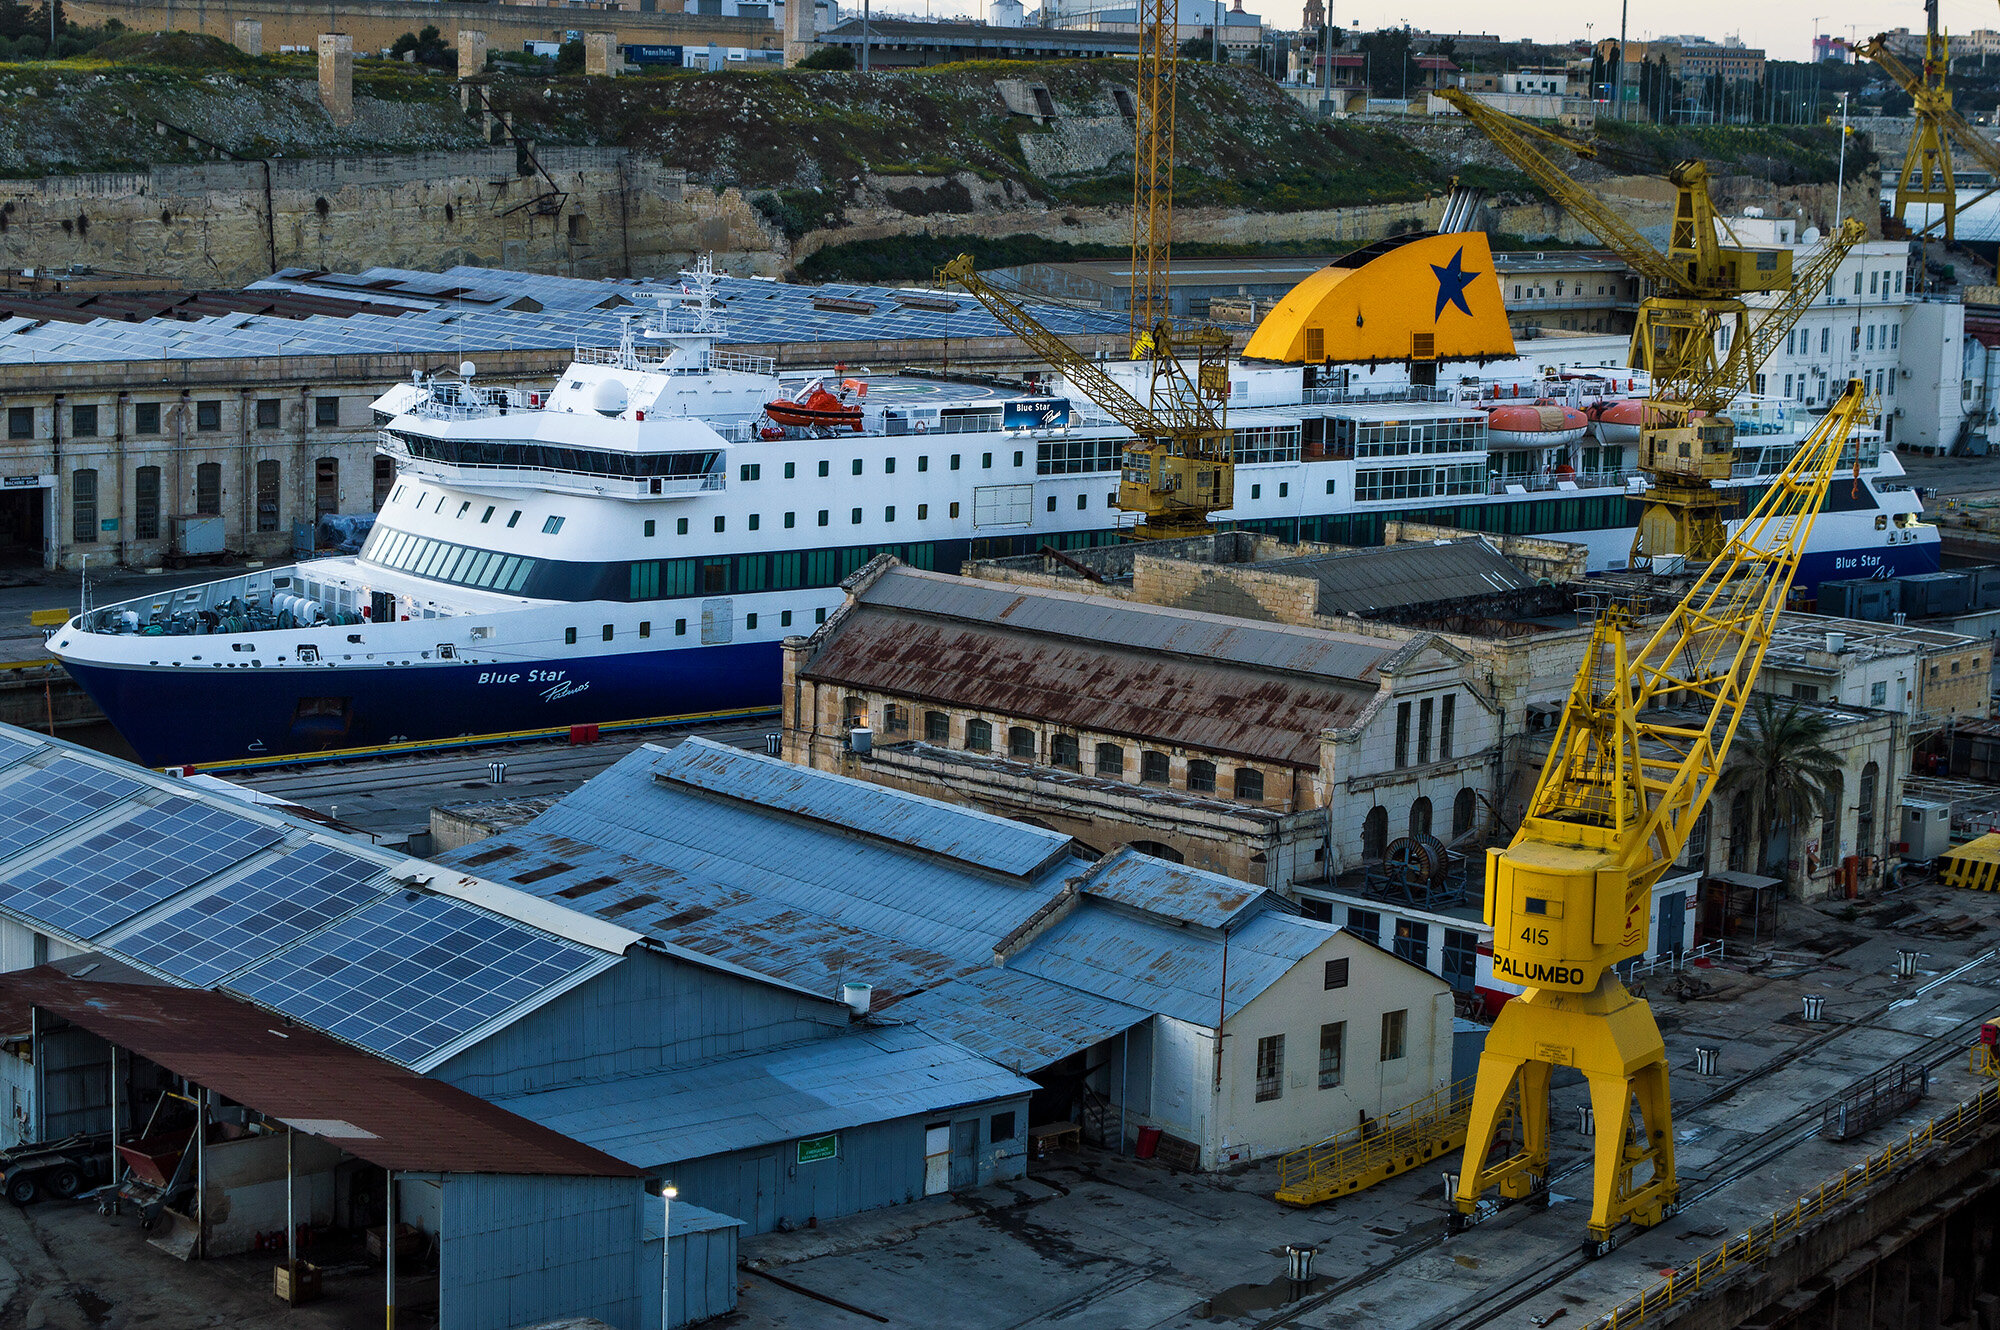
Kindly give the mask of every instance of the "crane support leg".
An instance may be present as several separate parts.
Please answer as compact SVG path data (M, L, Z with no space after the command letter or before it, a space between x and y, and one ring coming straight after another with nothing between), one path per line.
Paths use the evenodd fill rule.
M1647 1228L1672 1216L1678 1195L1665 1049L1650 1009L1608 972L1596 991L1580 995L1535 989L1503 1006L1486 1041L1468 1132L1466 1160L1488 1159L1502 1125L1510 1094L1519 1094L1518 1118L1523 1127L1521 1149L1503 1161L1461 1175L1455 1206L1462 1215L1477 1214L1481 1193L1496 1185L1505 1199L1524 1199L1544 1186L1548 1165L1549 1088L1554 1066L1571 1066L1586 1077L1595 1118L1594 1193L1589 1228L1592 1247L1608 1252L1621 1222Z

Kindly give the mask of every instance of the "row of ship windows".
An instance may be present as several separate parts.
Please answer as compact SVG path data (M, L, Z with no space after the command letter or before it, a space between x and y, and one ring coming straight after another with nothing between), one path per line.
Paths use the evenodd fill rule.
M716 633L717 626L711 616L703 621L703 641L717 640L726 642L731 635L724 623L721 635ZM743 629L749 632L758 631L763 616L755 611L743 615ZM672 624L672 635L677 637L688 636L690 621L686 618L676 618ZM789 628L794 625L795 611L787 609L777 612L778 628ZM649 640L653 635L653 623L649 620L640 620L636 627L637 637ZM600 630L600 641L613 642L616 637L616 624L604 623ZM579 628L567 626L564 631L564 644L573 646L579 643ZM828 612L825 607L815 609L815 624L824 624Z
M1123 780L1128 769L1124 747L1103 741L1094 745L1092 775ZM1081 745L1077 736L1057 733L1049 739L1047 760L1050 765L1078 772L1083 770ZM1031 763L1041 760L1038 732L1028 727L1013 726L1007 728L1006 754L1009 758ZM1218 765L1205 759L1190 759L1186 765L1186 789L1191 793L1213 794L1218 792ZM1172 763L1166 753L1143 749L1139 755L1139 781L1143 784L1169 786ZM1238 801L1261 802L1264 798L1264 773L1252 768L1237 768L1230 779L1231 792ZM986 753L995 751L995 730L991 722L976 718L964 721L962 741L965 750ZM927 711L923 714L924 742L947 745L951 743L952 718L945 712ZM911 712L898 704L884 706L884 728L888 734L908 734L911 727ZM861 698L848 698L845 707L845 719L850 728L867 724L867 705Z

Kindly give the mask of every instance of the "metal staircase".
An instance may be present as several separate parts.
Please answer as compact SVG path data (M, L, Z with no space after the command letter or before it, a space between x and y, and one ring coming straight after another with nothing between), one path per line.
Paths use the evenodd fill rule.
M1464 1146L1475 1079L1467 1077L1380 1119L1372 1119L1317 1144L1288 1154L1280 1161L1279 1186L1274 1198L1285 1204L1307 1207L1354 1193Z

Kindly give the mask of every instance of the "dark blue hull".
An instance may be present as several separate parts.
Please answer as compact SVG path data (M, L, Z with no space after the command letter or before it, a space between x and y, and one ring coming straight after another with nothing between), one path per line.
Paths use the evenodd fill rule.
M767 708L779 704L782 661L780 644L769 642L519 663L500 669L485 665L263 671L129 668L65 661L65 665L148 766L179 765L581 724Z
M1940 571L1941 543L1933 541L1886 546L1878 549L1810 552L1803 555L1794 580L1794 587L1812 591L1820 582L1861 578L1902 576Z

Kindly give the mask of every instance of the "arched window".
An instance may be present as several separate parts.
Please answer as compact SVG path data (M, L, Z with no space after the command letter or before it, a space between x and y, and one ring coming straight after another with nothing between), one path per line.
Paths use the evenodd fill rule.
M969 720L966 726L966 740L965 745L967 749L980 752L990 752L993 745L992 727L990 723L983 720Z
M1728 854L1728 863L1731 870L1742 871L1749 867L1751 833L1750 820L1750 798L1748 790L1738 790L1732 798L1730 808L1730 844Z
M1189 762L1187 768L1187 787L1190 792L1211 793L1216 789L1216 768L1214 763L1204 760L1196 759Z
M1877 852L1876 835L1876 801L1879 778L1879 765L1871 761L1863 769L1859 784L1857 800L1858 805L1855 853L1863 855L1872 855Z
M1236 771L1234 775L1234 793L1237 800L1250 801L1262 801L1264 797L1264 778L1262 773L1254 769L1243 768Z
M1412 837L1429 835L1432 827L1432 803L1427 797L1420 797L1412 803L1409 814L1409 833Z
M948 744L950 735L950 722L948 714L938 711L926 711L924 719L924 737L927 743Z
M849 729L866 726L868 722L868 704L864 697L850 695L843 700L843 727Z
M1150 840L1138 840L1130 843L1130 848L1150 856L1178 864L1186 862L1184 854L1170 845Z
M907 708L891 703L884 706L884 728L891 733L907 733L909 728L909 714Z
M1170 764L1166 754L1153 751L1142 751L1140 779L1143 783L1164 785L1168 783L1170 778Z
M201 463L196 466L195 513L203 515L220 515L222 488L220 463Z
M95 543L98 539L99 528L98 507L98 472L94 467L74 470L72 478L73 526L73 540L78 543Z
M1818 861L1822 869L1837 865L1841 857L1840 826L1844 787L1844 782L1839 772L1832 772L1823 784L1826 800L1822 815Z
M1365 816L1362 832L1362 855L1365 860L1381 860L1386 852L1387 836L1387 813L1384 807L1377 805Z
M1080 765L1080 753L1078 739L1072 735L1057 734L1051 738L1051 760L1053 765L1072 770L1078 769Z
M1100 776L1105 776L1122 779L1124 774L1125 765L1122 747L1109 743L1098 743L1095 752L1095 773Z
M1471 831L1474 825L1476 810L1476 794L1468 787L1461 790L1454 799L1452 823L1452 835L1454 839Z
M1032 762L1036 756L1038 747L1034 731L1026 727L1016 726L1009 729L1008 746L1009 756L1015 759Z

